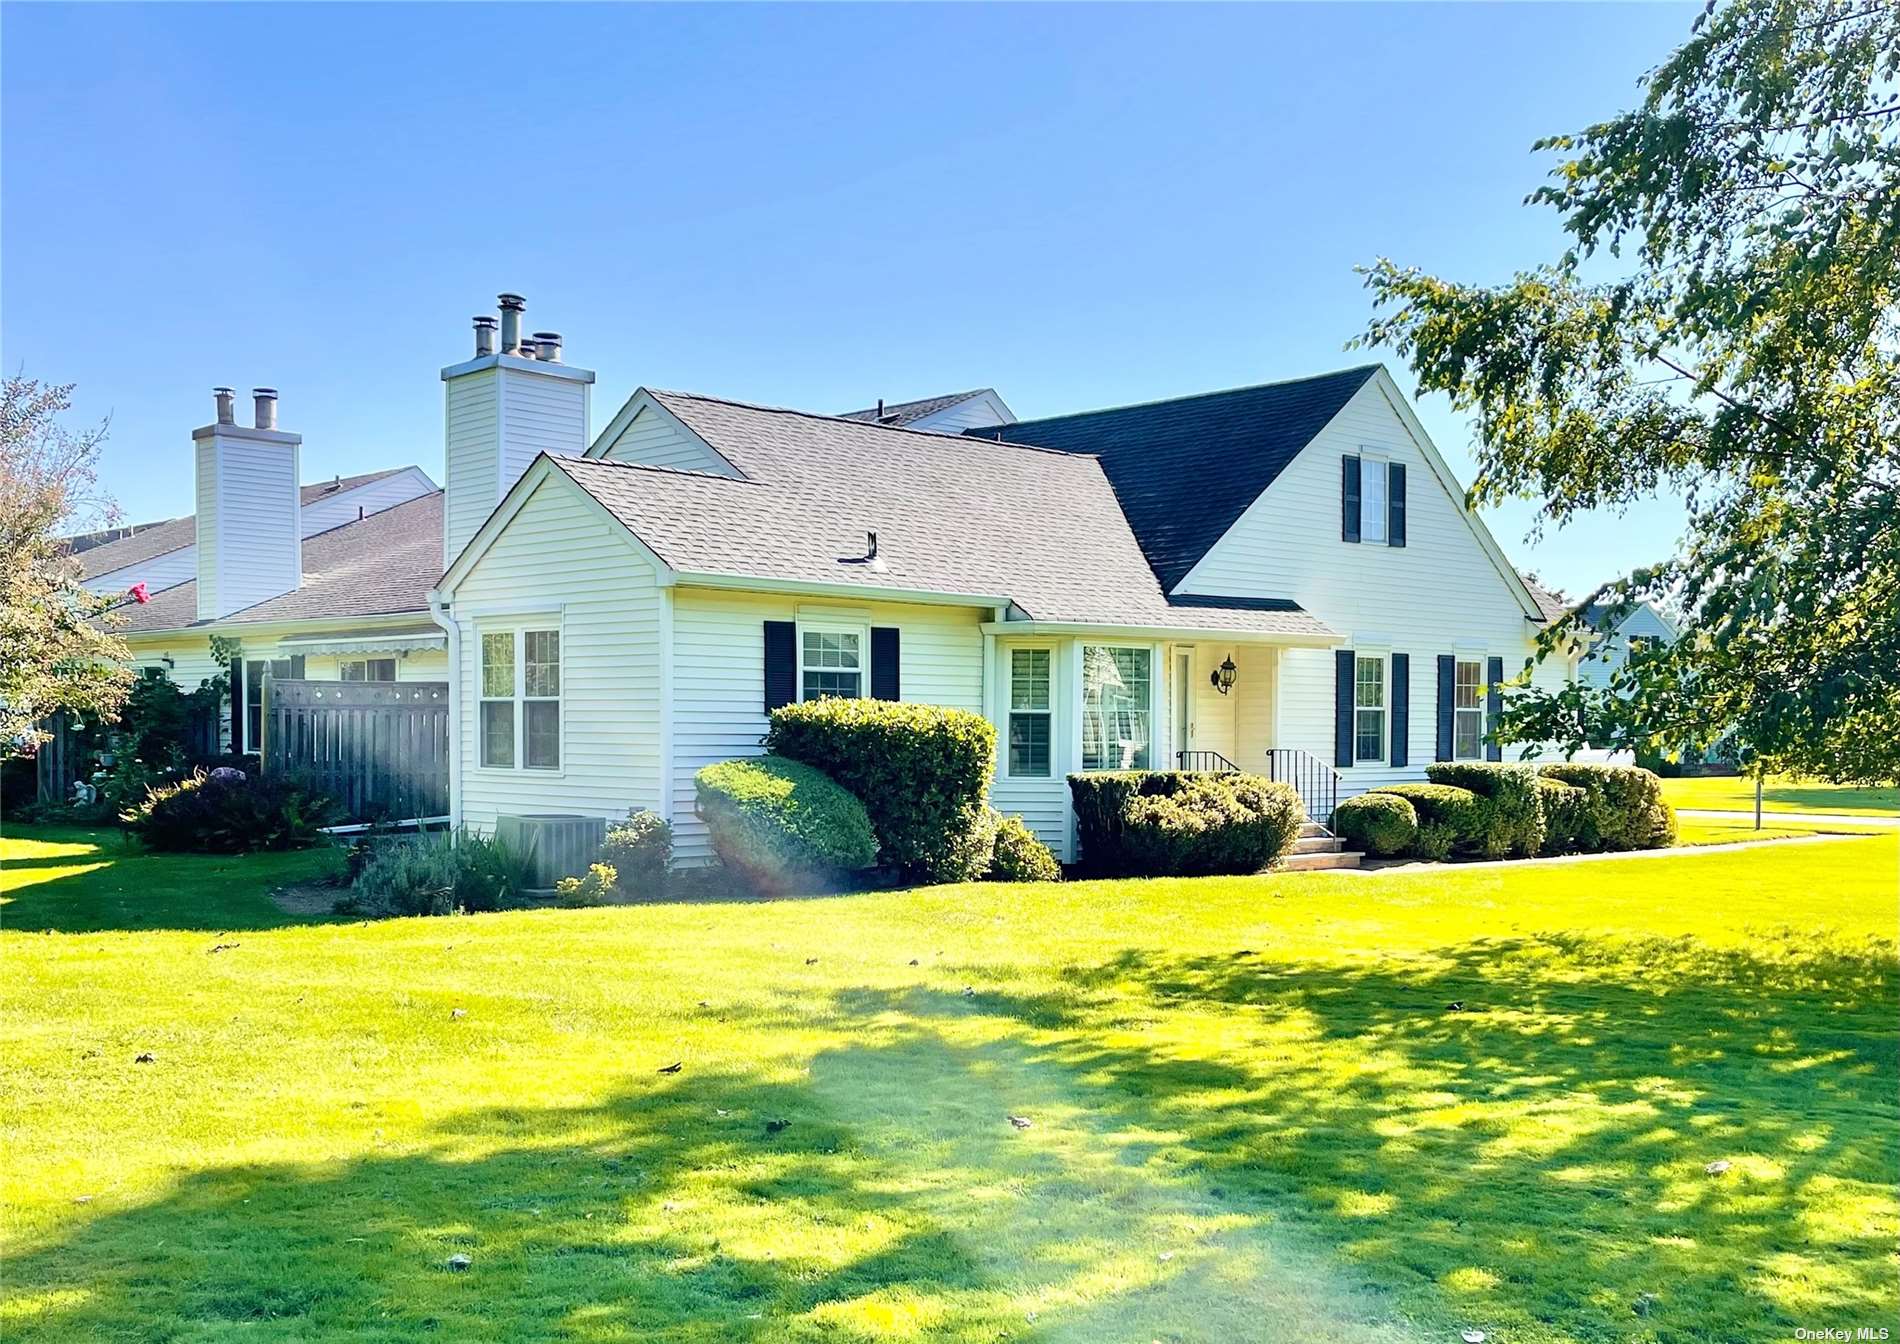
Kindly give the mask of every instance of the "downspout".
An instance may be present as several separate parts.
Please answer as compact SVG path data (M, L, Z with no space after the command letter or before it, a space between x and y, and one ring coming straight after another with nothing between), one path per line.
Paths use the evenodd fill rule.
M450 685L450 699L448 709L449 755L449 822L451 833L459 831L462 823L461 802L461 763L462 735L460 723L463 687L459 655L460 647L459 624L449 613L449 606L436 590L429 593L429 612L432 620L446 635Z

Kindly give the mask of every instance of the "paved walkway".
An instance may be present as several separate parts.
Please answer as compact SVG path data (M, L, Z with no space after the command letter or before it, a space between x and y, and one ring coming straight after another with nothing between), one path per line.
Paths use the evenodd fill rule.
M1762 820L1764 828L1780 823L1812 825L1847 824L1887 827L1900 827L1900 816L1882 813L1836 813L1763 811ZM1714 820L1753 819L1753 809L1699 809L1677 808L1678 816Z

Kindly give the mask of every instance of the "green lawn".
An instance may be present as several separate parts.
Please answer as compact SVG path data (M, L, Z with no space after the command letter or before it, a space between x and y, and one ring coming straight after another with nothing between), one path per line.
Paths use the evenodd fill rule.
M1764 782L1763 812L1862 813L1900 815L1900 788L1859 788L1779 775ZM1662 780L1664 798L1675 807L1714 810L1754 811L1755 789L1753 781L1742 777L1681 777Z
M1765 813L1762 829L1756 830L1752 813L1723 819L1691 816L1678 817L1678 845L1699 846L1827 835L1886 834L1888 829L1875 824L1837 823L1810 823L1779 821Z
M975 886L773 903L689 904L362 924L273 922L229 868L202 860L203 889L168 885L190 870L116 851L13 863L14 904L51 932L0 933L5 1240L0 1335L12 1341L609 1340L1447 1340L1476 1327L1498 1342L1788 1340L1798 1324L1900 1325L1892 1290L1900 1176L1894 892L1900 837L1879 837L1586 863L1030 887ZM200 914L207 905L251 918L237 933ZM110 930L110 910L154 927Z

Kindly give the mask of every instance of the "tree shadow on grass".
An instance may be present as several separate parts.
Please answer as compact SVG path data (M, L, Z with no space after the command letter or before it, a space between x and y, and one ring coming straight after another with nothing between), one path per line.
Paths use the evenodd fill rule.
M1886 1324L1894 1207L1895 958L1890 947L1765 940L1743 949L1550 937L1478 941L1404 961L1321 963L1128 951L1100 965L1073 967L1061 992L1019 993L1006 967L967 967L968 996L921 969L917 985L774 994L746 1012L764 1026L796 1017L845 1041L777 1068L707 1068L624 1083L594 1106L475 1108L440 1124L421 1144L320 1165L199 1170L147 1205L86 1207L75 1225L9 1259L6 1287L32 1339L194 1339L256 1326L274 1340L545 1339L1152 1339L1436 1338L1461 1323L1524 1339L1778 1339L1817 1316Z

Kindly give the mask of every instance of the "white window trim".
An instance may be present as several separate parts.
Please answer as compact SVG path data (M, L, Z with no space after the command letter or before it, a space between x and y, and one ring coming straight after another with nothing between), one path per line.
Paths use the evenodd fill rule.
M1389 763L1392 701L1391 659L1389 650L1359 647L1354 650L1353 705L1353 767L1383 766ZM1360 757L1358 753L1359 719L1362 709L1358 702L1358 670L1360 661L1376 661L1381 669L1381 704L1376 711L1380 715L1379 754L1375 757ZM1365 707L1364 712L1373 712L1371 707Z
M870 624L847 620L802 618L795 621L795 671L797 699L802 703L806 701L805 688L805 636L807 632L829 634L852 634L858 639L859 659L858 675L859 679L858 698L870 696L871 678ZM842 671L838 669L813 668L814 671Z
M1383 448L1361 446L1360 451L1360 542L1374 545L1390 545L1388 530L1390 499L1389 453ZM1371 494L1370 480L1377 475L1381 507L1375 512L1368 507ZM1377 536L1374 535L1370 520L1377 517Z
M243 744L235 748L235 755L261 754L263 742L250 743L250 688L249 669L252 663L264 663L267 669L274 662L289 662L289 655L282 655L272 651L259 658L249 651L241 651L239 656L242 667L241 685L235 693L241 702L243 710L239 717L244 740ZM263 726L260 715L260 734ZM266 677L274 675L267 670Z
M1486 656L1480 653L1469 656L1459 653L1454 655L1452 755L1453 761L1481 761L1485 759L1487 707ZM1477 670L1478 705L1474 708L1461 708L1457 702L1459 668L1465 665L1475 666ZM1460 754L1458 747L1459 738L1458 727L1460 716L1476 713L1479 727L1475 754Z
M528 615L505 621L482 621L476 624L474 644L473 712L473 770L476 774L500 778L515 778L525 775L541 778L562 778L568 762L566 720L569 698L567 694L570 650L561 611L549 611L538 616ZM502 698L483 694L483 641L487 635L512 634L514 647L513 690L509 699L514 705L514 764L510 766L489 765L482 762L482 703ZM555 697L529 697L525 695L525 634L532 631L557 633L560 651L560 693ZM557 748L559 764L554 767L532 767L525 764L526 703L553 699L557 706Z
M1061 697L1059 679L1060 660L1055 643L1051 642L1013 643L1002 646L1000 677L1002 695L998 774L1001 779L1047 784L1062 778L1060 739L1057 733ZM1046 713L1050 725L1049 748L1049 771L1045 774L1016 774L1009 769L1009 720L1016 711L1012 709L1013 695L1013 658L1016 651L1043 651L1049 655L1048 676L1049 707ZM1031 710L1022 713L1045 713Z
M1149 654L1148 701L1149 764L1144 767L1130 767L1136 769L1154 770L1164 768L1155 764L1160 752L1156 724L1156 699L1161 678L1157 671L1162 658L1160 646L1137 642L1082 638L1075 642L1077 700L1073 716L1077 739L1076 774L1119 773L1119 767L1090 769L1085 766L1086 736L1082 729L1086 703L1086 647L1099 647L1115 650L1143 650Z

